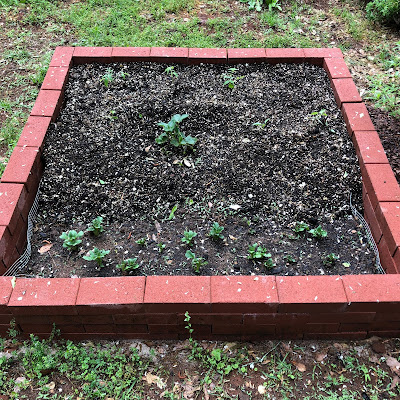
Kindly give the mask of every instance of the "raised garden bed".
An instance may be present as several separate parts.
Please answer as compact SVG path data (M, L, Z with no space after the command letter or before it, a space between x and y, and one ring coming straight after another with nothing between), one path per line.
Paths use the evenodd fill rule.
M250 261L244 259L236 270L232 256L230 269L216 270L220 273L257 274L250 276L136 276L97 278L17 279L13 290L10 278L3 278L3 332L11 318L15 318L23 333L47 333L55 322L64 335L73 338L104 335L111 336L174 338L185 336L183 313L188 310L192 315L196 334L204 338L309 337L364 337L375 334L396 335L400 332L398 315L392 313L400 299L400 280L397 275L297 276L262 276L265 272L279 274L283 270L266 270L255 264L258 269L245 269ZM400 202L400 190L370 119L338 49L245 49L93 48L58 48L50 64L50 68L24 131L1 180L4 207L1 216L3 270L9 268L25 247L27 215L33 201L42 172L41 153L46 132L52 137L62 137L57 130L63 123L61 116L59 127L49 129L50 120L55 121L62 103L69 70L74 65L96 62L111 65L99 67L103 77L108 68L121 68L113 63L138 61L147 62L137 67L165 71L164 63L197 65L201 63L222 65L205 67L210 75L215 71L219 76L233 64L246 63L250 65L237 67L239 74L257 78L260 69L252 63L296 63L278 67L262 66L267 72L278 71L281 77L280 84L291 82L290 76L306 71L325 88L316 66L323 66L330 79L336 102L341 110L360 161L365 214L379 248L382 265L388 274L397 274L400 265L398 213ZM308 203L303 213L298 203L284 204L289 211L283 214L288 231L275 231L266 225L259 225L250 219L246 208L260 209L260 203L273 197L262 197L262 191L256 193L255 200L248 196L244 182L249 186L249 177L239 175L239 192L247 195L247 201L242 197L228 199L228 205L239 205L245 209L231 216L231 220L224 220L229 240L234 241L235 229L249 228L238 223L239 217L255 225L255 242L262 241L265 228L274 233L291 235L291 223L305 219L310 212ZM315 98L312 105L298 103L306 116L326 108L331 125L337 124L328 144L352 161L351 150L333 136L340 130L332 103ZM188 152L182 157L176 152L162 152L154 142L156 129L150 133L152 146L144 146L143 157L149 158L149 152L165 162L167 156L175 156L184 176L196 168L196 153ZM314 210L319 217L308 222L313 227L347 211L348 205L329 210L329 198L321 195L321 209ZM247 125L244 136L231 136L237 140L247 139L253 131L260 142L279 139L277 132L259 125L251 127ZM126 116L116 103L108 110L106 127L111 133ZM83 222L71 207L65 212L66 231L74 216L76 226L94 216L89 206ZM323 120L309 122L312 130L307 134L329 136ZM304 270L288 269L289 263L282 263L283 254L273 255L273 262L289 274L304 274ZM193 74L201 67L177 67L176 72L194 82ZM350 187L357 200L357 185L343 185L343 193L337 193L337 201L341 205ZM90 67L74 67L72 74L85 76L90 91ZM227 141L227 149L237 156L249 144L246 140L238 150ZM252 113L255 118L273 119L267 109ZM326 249L315 243L318 259L331 248L331 242ZM199 229L199 244L207 241L206 226ZM109 219L119 224L118 216L126 217L119 208ZM108 180L96 175L96 187L106 186ZM200 130L204 122L197 126L187 117L187 126ZM346 174L357 180L357 169L350 169ZM357 226L345 226L346 232L357 231ZM53 148L62 148L64 139L53 144ZM252 239L249 235L242 245L246 249ZM199 135L198 152L202 153L201 140L205 136ZM284 196L278 202L297 199ZM209 221L214 221L217 215L212 211ZM257 152L257 146L249 146L250 152ZM43 185L54 189L49 179ZM128 65L127 73L138 72ZM150 112L141 116L151 120ZM328 173L335 174L339 168L333 168ZM233 92L243 83L238 80ZM326 149L315 147L323 155ZM189 215L189 221L195 221L195 215ZM221 184L218 179L213 194ZM347 261L345 253L339 261ZM122 79L120 94L124 95ZM180 229L191 227L183 223ZM206 269L202 273L216 273ZM255 172L261 166L255 163ZM160 112L167 116L168 109ZM170 234L178 229L176 224ZM110 114L110 110L122 113ZM128 225L125 234L130 234ZM190 112L195 115L196 107ZM316 116L326 118L322 113Z

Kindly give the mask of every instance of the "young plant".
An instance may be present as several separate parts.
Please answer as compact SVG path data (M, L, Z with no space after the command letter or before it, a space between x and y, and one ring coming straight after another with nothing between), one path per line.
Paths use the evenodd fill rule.
M126 275L130 273L139 268L139 263L137 262L137 258L130 258L125 260L124 260L119 264L116 267L116 268L121 270L124 275Z
M214 240L220 240L224 239L224 236L222 234L223 229L224 231L224 227L221 226L217 223L219 222L213 222L213 224L210 230L208 235Z
M197 235L197 233L193 231L189 230L190 231L184 231L184 235L181 239L182 243L186 244L187 245L192 246L193 244L194 239Z
M319 124L321 124L326 125L327 121L327 113L325 109L321 109L321 110L317 112L313 112L310 114L310 118Z
M275 265L273 262L271 253L267 253L267 249L257 244L259 243L253 243L255 244L249 246L247 259L255 261L262 261L265 267L269 268L273 268Z
M183 132L180 131L179 126L180 123L190 115L187 114L175 114L168 123L163 122L159 122L158 125L164 129L164 132L158 136L155 140L157 144L162 145L168 142L175 147L185 147L183 148L194 146L197 141L197 139L190 136L190 135L186 136Z
M310 230L309 225L303 222L296 222L294 227L293 230L294 232L298 233L302 233Z
M163 71L167 74L170 75L171 78L175 78L178 77L178 73L175 71L175 67L174 66L170 66L168 67Z
M238 70L238 69L233 67L228 69L228 73L223 74L222 76L225 81L224 82L224 86L228 86L230 89L234 89L236 85L237 81L245 77L243 76L235 76L235 75Z
M288 254L283 257L286 262L291 263L295 263L297 262L294 256L293 256L289 254Z
M105 71L107 72L102 76L101 80L103 84L104 84L106 88L108 88L110 84L113 80L114 79L113 72L111 68L109 68Z
M161 254L164 250L165 250L166 246L165 244L160 242L160 243L157 244L158 250Z
M246 2L249 4L249 8L250 10L254 9L259 12L263 11L262 10L262 6L264 2L264 0L243 0L241 1ZM265 0L265 4L268 5L268 8L270 12L274 10L275 8L279 10L280 11L283 9L280 7L279 0Z
M253 126L261 130L262 130L266 127L267 123L269 120L270 119L265 119L265 121L263 123L259 122L253 123Z
M196 257L194 253L192 251L188 250L187 250L185 254L186 258L191 260L192 267L195 272L196 273L200 273L200 269L209 263L203 258L201 257Z
M97 237L101 233L104 231L103 222L103 217L99 216L92 221L87 230L87 231L91 232Z
M83 256L83 259L87 261L95 261L101 269L103 266L103 260L106 255L110 253L110 250L100 250L96 247L92 249L94 250L89 251L89 255L85 256Z
M333 253L331 253L322 257L322 261L325 266L330 267L334 265L339 258L339 256Z
M83 231L77 232L74 230L69 230L71 231L63 232L62 234L59 238L63 240L64 240L63 245L63 247L69 249L67 250L73 251L77 249L78 245L82 243L82 239L81 241L80 238L83 237L84 233Z
M317 240L321 240L321 239L326 237L327 235L327 231L326 231L320 226L317 227L317 228L309 230L309 232L312 236L313 237L317 239Z
M134 241L140 246L146 247L147 245L147 238L145 237L141 237L143 238L139 238L138 240Z

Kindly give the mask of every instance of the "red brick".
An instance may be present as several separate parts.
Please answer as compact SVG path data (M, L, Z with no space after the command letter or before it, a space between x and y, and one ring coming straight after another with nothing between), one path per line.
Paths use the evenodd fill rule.
M395 254L397 249L400 245L400 202L380 202L378 207L376 209L376 214L378 221L382 227L383 235L388 246L391 255ZM398 257L397 255L396 259L397 261Z
M212 328L212 333L215 334L220 335L218 334L227 335L240 335L244 334L244 331L251 326L245 326L242 324L231 324L229 325L213 325Z
M0 260L2 260L8 250L10 246L15 246L15 242L11 236L9 231L6 226L0 226Z
M0 337L4 337L8 336L8 332L10 328L10 325L8 324L1 324L0 327Z
M376 316L374 320L378 322L381 321L381 322L400 321L400 312L392 312L388 313L382 312L380 313L376 313Z
M23 333L29 334L34 333L32 334L41 333L46 333L50 334L53 329L53 324L25 324L23 323L19 325ZM60 330L61 333L81 333L85 332L83 325L61 325L56 327L56 329Z
M400 250L398 247L393 257L394 262L396 267L400 274Z
M170 313L168 314L148 314L146 317L146 322L147 324L160 325L171 325L184 324L183 319L180 321L178 321L177 314L175 313Z
M125 62L146 61L150 61L150 47L113 47L112 52L112 62Z
M343 79L336 79L332 80L332 86L336 102L339 108L341 107L342 103L354 103L363 102L356 87L353 81L353 79L349 78L345 78Z
M374 131L375 128L371 120L367 109L364 103L344 103L341 108L344 119L346 123L347 129L351 137L355 131Z
M188 55L188 63L191 64L208 63L217 64L221 64L226 63L227 59L227 50L220 48L190 48Z
M72 58L74 51L74 47L56 47L56 48L50 63L50 67L69 67L71 64Z
M3 260L0 257L0 275L2 275L6 272L7 268Z
M10 245L9 249L8 249L6 254L3 259L3 262L7 269L11 267L16 260L20 257L20 254L16 248L14 244L12 245Z
M146 278L146 284L144 300L146 312L157 313L167 313L180 312L201 313L210 311L210 277L184 276L150 276Z
M18 141L17 146L26 146L40 148L42 151L45 136L48 128L51 121L51 117L40 117L33 116L29 117L25 126Z
M237 48L233 49L231 48L227 50L228 63L233 64L243 63L247 63L264 62L266 57L266 53L265 49L261 48Z
M400 275L348 275L342 277L346 293L349 303L349 311L365 311L374 312L372 311L388 312L398 310L400 302Z
M375 331L379 330L384 331L396 331L394 330L400 331L400 321L376 321L372 323L371 322L369 330L373 330Z
M12 277L5 277L1 276L0 279L0 314L8 314L11 312L7 309L7 305L11 296L12 292Z
M381 265L387 274L398 274L399 272L396 267L395 263L390 252L385 239L383 236L378 245L378 247Z
M382 229L378 221L373 207L368 195L366 195L363 202L364 204L364 216L369 225L371 232L376 243L377 243L381 240L382 234Z
M247 335L267 335L265 336L275 335L276 331L276 325L272 324L273 325L263 324L259 324L255 325L248 325L243 327L243 329L242 334Z
M374 320L377 314L374 312L346 312L344 313L329 313L313 314L310 322L320 322L318 323L327 322L351 323L365 323L370 322Z
M280 303L279 310L280 313L297 312L330 312L345 311L347 300L340 276L291 276L289 277L277 277L278 298Z
M11 314L0 314L0 324L9 324L14 318Z
M62 338L67 339L65 340L79 341L83 341L92 339L101 340L111 340L115 339L120 336L115 333L109 333L95 332L93 333L70 333L62 334ZM133 337L128 337L131 338Z
M18 278L10 300L8 305L12 313L16 315L50 315L54 314L59 315L71 315L76 314L75 302L77 297L80 279L57 278L47 279L30 279Z
M0 226L7 226L10 233L12 235L17 227L20 216L26 197L26 193L24 190L24 185L20 184L0 183Z
M69 67L49 67L49 68L42 84L41 89L52 90L58 90L62 91L67 83L67 79L69 71Z
M25 250L26 245L27 241L27 229L28 225L27 221L24 221L21 216L20 219L21 223L19 224L18 225L13 235L16 239L15 243L15 247L16 247L18 252L22 255Z
M306 313L290 313L286 314L272 313L267 314L245 314L243 317L243 325L256 325L260 324L265 325L269 325L273 324L281 327L288 326L302 326L306 323L311 322L311 315Z
M315 339L326 340L361 340L366 338L367 336L367 332L339 332L337 333L305 333L304 335L304 339L306 340L310 339L317 340Z
M305 60L306 62L317 65L323 66L324 59L329 58L343 58L343 54L339 48L305 48L304 50Z
M363 200L367 194L366 189L364 183L362 185L362 194Z
M159 47L152 47L150 53L151 61L169 63L181 63L186 64L188 59L189 49L187 48L181 48Z
M96 62L103 63L107 63L111 62L112 58L112 47L75 47L73 55L73 64L82 64Z
M333 79L344 78L352 78L351 74L345 62L342 58L324 58L323 65L324 68L328 75L331 80Z
M334 333L339 331L339 323L325 323L319 322L321 323L308 323L304 325L304 333Z
M376 131L355 131L352 137L355 149L360 161L363 165L368 164L387 164L388 160L380 140L379 136Z
M29 192L33 191L36 193L42 173L39 148L31 147L18 147L17 145L14 149L7 165L1 178L1 183L19 183L24 184L27 191Z
M339 331L342 332L364 332L370 330L371 324L372 323L341 323L340 326Z
M400 201L400 187L389 164L365 164L361 171L363 180L373 208L375 209L379 202L396 202Z
M271 64L286 63L304 63L304 50L299 48L266 48L266 62Z
M164 334L162 333L171 334L183 334L186 332L184 326L180 325L155 325L149 324L148 327L148 332L151 334Z
M33 107L30 116L40 116L51 117L52 121L55 121L58 115L62 102L62 92L55 90L40 90L35 103Z
M145 277L113 277L111 278L82 278L76 303L79 314L108 314L132 312L138 311L142 307L144 294L145 282Z
M191 319L190 322L197 325L209 325L214 324L218 325L241 324L243 321L243 314L225 314L217 313L219 314L211 313L206 314L190 314ZM184 314L178 314L178 324L186 324L183 319L185 318Z
M278 297L276 287L275 277L269 276L213 276L211 279L211 292L212 312L231 313L243 313L264 312L264 313L277 311L278 305Z

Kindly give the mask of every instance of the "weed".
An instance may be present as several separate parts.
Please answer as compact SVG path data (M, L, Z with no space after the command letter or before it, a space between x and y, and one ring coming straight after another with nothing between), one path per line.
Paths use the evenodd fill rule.
M137 258L131 258L124 260L119 264L116 267L116 268L121 270L124 275L132 272L140 267L139 263L137 262Z
M114 110L110 110L108 117L108 119L112 120L116 120L118 119L117 112Z
M174 205L169 215L168 220L171 220L175 218L175 212L176 212L178 208L178 204Z
M330 267L334 265L339 258L339 256L333 253L331 253L322 257L322 261L325 266Z
M201 257L196 257L194 253L192 251L188 250L187 250L185 254L186 258L189 260L191 260L192 267L195 272L196 273L200 273L201 266L202 267L203 267L209 263L203 258Z
M96 247L92 249L94 250L89 251L88 255L83 256L83 259L87 261L95 261L101 269L103 266L103 260L106 255L110 253L110 250L100 250Z
M101 80L105 87L108 88L110 84L114 79L114 77L113 72L111 68L109 68L105 71L107 72L101 77Z
M190 231L184 231L184 235L181 239L182 243L186 244L187 245L192 246L193 244L194 239L197 235L197 233L193 231L189 230Z
M400 26L400 2L397 0L372 0L367 4L366 9L368 18L375 21L391 23L395 23Z
M325 125L326 127L327 119L327 113L325 109L322 109L319 111L312 112L310 115L310 118L314 121L319 124Z
M297 233L301 233L306 232L310 230L310 228L308 224L303 222L296 222L294 227L293 230L293 231Z
M83 237L84 233L83 231L77 232L74 230L69 230L71 231L63 232L62 234L59 238L63 240L64 240L63 245L63 247L69 249L67 250L73 251L77 249L78 245L82 243L82 239L81 241L80 238Z
M313 237L319 240L326 237L327 235L327 231L326 231L320 226L317 227L317 228L309 230L309 232L312 236Z
M97 217L92 221L87 230L88 231L93 233L95 237L99 236L100 233L104 232L103 221L103 217L99 216L100 217Z
M297 261L294 256L293 256L289 254L288 254L283 257L285 261L286 260L289 263L296 263Z
M155 139L156 143L161 145L168 142L175 147L184 147L185 151L188 146L194 146L198 139L186 135L180 131L179 126L180 123L190 115L186 114L175 114L168 123L163 122L159 122L158 125L164 129L164 132Z
M167 74L172 78L176 78L178 77L178 73L175 71L175 67L174 66L170 66L168 67L163 71Z
M243 76L235 76L235 75L238 70L238 69L233 67L228 69L228 73L223 74L222 76L224 80L224 86L228 85L227 86L231 89L234 89L236 85L237 81L245 77Z
M241 2L248 3L249 5L249 9L251 10L255 9L256 11L261 12L263 3L264 3L264 0L240 0ZM269 11L271 11L275 9L282 10L279 3L279 0L265 0L265 3L268 7Z
M141 237L143 238L140 238L135 241L139 246L146 247L147 245L147 238L145 237Z
M220 240L224 239L224 236L222 234L223 229L224 231L224 227L220 226L218 222L213 222L213 224L210 230L208 235L214 240Z

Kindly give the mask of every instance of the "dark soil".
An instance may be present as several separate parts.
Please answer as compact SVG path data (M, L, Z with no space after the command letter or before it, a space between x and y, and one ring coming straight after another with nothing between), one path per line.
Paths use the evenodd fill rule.
M374 125L379 135L390 164L395 174L398 183L400 184L400 155L399 151L400 147L400 118L391 117L387 112L368 106L368 110Z
M175 66L176 78L164 72L168 65L142 63L137 64L91 65L77 66L72 69L66 92L65 108L48 134L44 154L46 168L41 190L39 215L34 237L34 255L25 274L49 276L110 276L121 273L114 266L123 259L137 257L141 265L138 274L194 274L184 254L189 247L182 245L181 240L185 229L198 232L192 252L208 261L200 274L319 274L374 273L374 259L358 223L351 217L348 195L353 194L353 203L362 211L360 175L356 156L324 70L312 65L239 65L233 75L239 77L233 90L224 85L222 74L228 73L228 66ZM154 140L163 130L156 123L169 121L173 114L190 114L181 124L181 131L198 139L193 149L177 149L170 145L157 145ZM70 229L85 230L90 221L101 214L109 226L98 239L86 234L80 252L71 253L61 248L60 234ZM248 246L254 243L262 244L271 255L275 266L271 269L247 259ZM105 261L106 267L98 271L80 257L94 247L111 250ZM296 235L292 230L296 222L305 221L312 229L320 225L329 233L326 238L318 240L307 234ZM214 220L224 227L224 240L214 242L207 234ZM333 266L324 265L322 259L332 252L340 257ZM37 251L46 241L54 246L41 256ZM146 246L140 246L134 241L146 236ZM107 87L103 78L109 72L113 77ZM176 204L175 218L169 219L171 211ZM158 243L166 244L161 253Z

